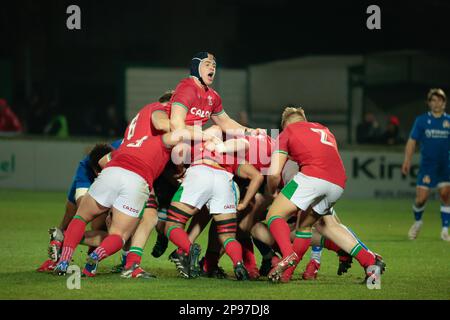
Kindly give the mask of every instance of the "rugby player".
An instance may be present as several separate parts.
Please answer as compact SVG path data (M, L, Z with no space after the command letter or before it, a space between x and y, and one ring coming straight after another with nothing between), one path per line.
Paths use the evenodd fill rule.
M292 270L298 263L311 244L311 228L320 218L326 227L320 231L326 237L331 240L357 260L366 271L367 278L373 276L368 267L375 265L379 267L380 273L384 271L385 265L381 258L365 249L340 224L336 223L331 214L331 209L344 191L346 178L345 170L337 148L334 136L327 128L320 124L307 121L303 109L299 108L286 108L283 113L281 125L284 131L280 134L278 148L272 155L270 173L267 186L268 194L276 197L270 208L266 219L269 229L281 251L283 258L269 273L269 279L277 283L287 269ZM282 169L289 156L299 165L300 170L290 182L276 195L276 191L281 179ZM292 244L290 240L290 230L286 221L288 217L299 211L296 238ZM285 279L289 281L290 275Z
M419 172L417 177L416 192L416 197L413 206L413 210L415 221L408 232L408 236L410 240L416 239L423 225L422 216L430 193L430 189L437 187L441 201L441 205L440 209L441 213L442 227L440 236L443 241L450 241L448 230L450 218L450 177L449 162L450 140L450 116L445 113L446 99L446 93L441 89L434 88L428 92L428 106L430 111L417 117L405 147L405 157L402 166L402 173L406 175L409 173L411 166L411 160L418 142L420 143L420 150L421 158Z
M114 152L112 158L89 189L75 215L67 228L60 259L55 269L55 273L59 275L65 275L75 249L80 242L87 224L102 212L111 208L112 212L111 225L107 236L102 242L89 256L83 274L87 276L95 276L98 264L102 260L120 250L136 227L144 208L154 181L161 173L169 160L171 147L183 139L186 134L186 130L163 134L153 126L151 119L153 111L150 105L140 110L128 126L125 135L122 145Z
M50 241L48 248L49 259L44 262L37 270L38 272L52 271L56 265L61 252L61 246L64 239L64 232L75 214L77 209L80 204L83 197L101 170L98 162L102 157L120 146L122 139L112 142L111 145L103 144L96 144L89 154L81 160L77 168L70 188L67 197L65 213L59 227L53 227L49 229ZM89 232L85 235L84 244L94 247L99 238L95 239L95 234L101 236L102 230L105 230L105 222L106 214L97 217L93 222L91 226L92 230L100 231L100 234Z

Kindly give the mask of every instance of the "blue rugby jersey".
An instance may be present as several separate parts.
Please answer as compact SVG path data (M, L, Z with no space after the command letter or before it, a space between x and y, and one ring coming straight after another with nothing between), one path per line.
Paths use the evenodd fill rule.
M421 159L421 163L426 165L429 164L444 164L449 162L450 142L450 116L445 113L440 117L436 118L429 112L428 112L417 117L411 132L410 137L420 143Z

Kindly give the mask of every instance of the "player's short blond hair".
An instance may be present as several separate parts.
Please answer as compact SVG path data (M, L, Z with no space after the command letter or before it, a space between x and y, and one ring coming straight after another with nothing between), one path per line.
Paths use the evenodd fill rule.
M431 89L430 89L427 95L428 102L429 101L430 101L433 95L439 97L445 101L446 101L446 95L444 91L440 88L433 88Z
M298 108L294 107L286 107L283 112L282 114L281 121L281 128L284 128L286 124L287 121L293 117L299 118L297 119L300 121L305 121L306 119L306 117L303 108L299 107Z

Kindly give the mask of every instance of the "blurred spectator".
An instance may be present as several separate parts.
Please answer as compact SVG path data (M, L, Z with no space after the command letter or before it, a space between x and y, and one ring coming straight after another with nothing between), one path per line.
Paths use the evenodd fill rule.
M397 116L391 116L388 123L385 131L380 138L380 143L383 144L391 145L402 144L404 143L404 139L400 136L400 122Z
M38 92L34 92L31 97L29 101L28 110L29 110L28 117L27 121L28 133L33 134L42 134L44 131L44 129L49 120L49 112L47 104L44 101L42 97Z
M67 119L65 115L61 111L59 107L59 101L58 96L55 91L49 104L48 109L48 113L50 117L50 121L46 124L43 130L44 134L55 136L61 138L65 138L69 137L69 127Z
M364 121L357 126L356 139L358 144L373 144L378 143L381 135L381 130L377 121L374 114L368 111L364 116Z
M0 99L0 131L3 132L21 132L22 130L22 125L18 118L12 110L5 99Z
M127 123L124 118L120 116L115 105L111 103L106 109L102 116L100 120L102 125L102 135L109 137L121 137L123 136L127 126Z

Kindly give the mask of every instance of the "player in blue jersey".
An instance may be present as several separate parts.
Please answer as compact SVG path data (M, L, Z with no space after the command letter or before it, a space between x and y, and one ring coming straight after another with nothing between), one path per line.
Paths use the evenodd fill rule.
M115 141L110 145L108 144L96 144L89 154L82 159L79 164L76 171L67 197L65 214L59 226L60 227L54 227L49 229L50 237L50 243L48 249L49 258L36 270L41 272L54 270L64 235L63 234L74 215L81 200L98 174L102 170L99 164L99 160L114 149L116 149L121 145L122 139ZM96 219L92 226L92 230L100 230L103 228L105 220L105 216L101 216Z
M419 141L421 157L420 167L417 179L416 194L415 202L413 206L415 221L408 233L409 239L413 240L417 238L422 226L422 216L430 193L430 189L437 187L441 201L441 215L442 223L441 240L450 241L448 230L450 215L450 175L449 162L450 140L450 116L445 113L446 95L442 89L431 89L428 94L428 104L430 111L417 117L413 127L405 149L405 158L402 167L402 174L408 174L411 166L411 159L414 153L416 145Z

